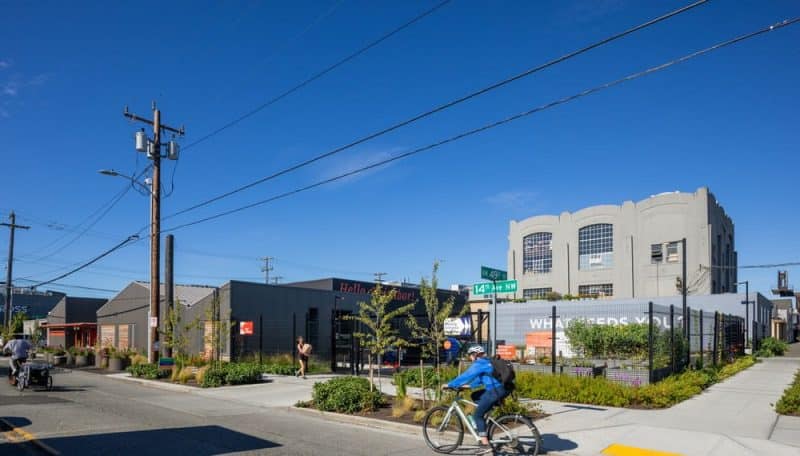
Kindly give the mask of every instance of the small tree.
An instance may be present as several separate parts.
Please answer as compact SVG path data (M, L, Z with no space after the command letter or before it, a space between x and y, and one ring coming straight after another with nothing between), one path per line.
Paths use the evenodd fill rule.
M445 302L440 302L437 295L439 261L434 262L430 283L423 276L420 283L420 292L425 308L425 316L427 320L427 326L420 324L413 316L409 316L408 323L413 338L420 341L419 344L423 357L433 358L435 364L437 383L437 395L441 388L440 353L447 336L444 331L445 319L452 317L455 304L455 297L451 296ZM458 315L462 316L469 310L466 305ZM421 378L424 378L423 368L421 363Z
M231 329L236 323L228 318L222 318L221 312L219 295L215 292L210 306L205 309L205 317L207 323L211 323L210 334L204 334L203 340L205 345L209 346L211 353L209 354L212 364L219 365L221 349L225 347L224 342L230 339Z
M399 347L407 346L408 342L401 337L398 329L392 326L392 321L398 317L402 318L409 315L414 303L407 304L394 310L389 310L389 304L394 300L397 290L393 289L384 291L380 283L377 283L371 294L370 302L359 302L359 311L357 315L351 315L343 318L360 322L364 327L364 332L355 332L354 334L369 351L369 368L370 388L373 389L373 356L375 357L379 367L378 371L379 391L381 378L380 371L380 359L392 346Z
M178 301L167 313L167 320L165 323L165 329L162 333L162 338L164 346L171 348L173 352L172 355L176 358L188 356L189 338L190 331L202 329L198 315L193 320L182 325L183 319L183 305Z

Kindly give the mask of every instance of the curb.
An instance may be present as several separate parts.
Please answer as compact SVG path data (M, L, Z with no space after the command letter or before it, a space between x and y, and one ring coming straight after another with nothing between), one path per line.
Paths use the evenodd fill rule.
M7 432L13 433L20 437L22 441L30 443L37 447L49 455L56 456L61 455L58 451L37 439L34 435L15 426L3 418L0 418L0 424L9 429Z
M398 432L420 436L422 432L421 427L402 423L397 423L379 419L369 418L361 416L343 414L332 412L325 412L313 409L293 407L286 407L290 413L298 413L323 419L327 421L333 421L348 424Z
M124 374L112 374L106 375L106 378L131 382L159 389L167 390L173 392L180 392L189 393L196 392L197 388L169 383L165 383L151 380L132 377L128 373Z

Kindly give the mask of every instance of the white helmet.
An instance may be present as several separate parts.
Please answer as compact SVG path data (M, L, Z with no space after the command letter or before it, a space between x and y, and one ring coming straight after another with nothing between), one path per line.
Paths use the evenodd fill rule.
M485 352L484 348L480 345L474 345L468 349L468 354L481 354L485 353Z

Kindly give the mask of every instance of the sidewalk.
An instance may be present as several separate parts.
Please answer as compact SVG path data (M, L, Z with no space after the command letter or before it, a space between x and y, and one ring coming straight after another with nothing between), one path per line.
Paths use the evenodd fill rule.
M559 450L578 455L600 454L612 444L690 455L747 455L751 454L800 455L800 418L779 416L774 411L774 405L800 365L799 359L772 358L767 359L723 382L713 386L698 396L665 410L636 410L564 404L542 401L543 409L552 416L536 422L545 439L545 448Z

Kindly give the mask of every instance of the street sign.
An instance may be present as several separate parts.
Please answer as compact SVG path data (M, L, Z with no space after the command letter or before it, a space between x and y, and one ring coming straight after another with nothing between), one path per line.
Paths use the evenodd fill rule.
M507 272L502 270L493 269L485 266L481 266L481 278L496 281L507 280Z
M444 321L444 325L443 327L445 335L454 336L471 336L471 316L464 316L466 317L454 318L448 318Z
M253 321L241 321L240 324L240 335L253 335L254 333L254 326Z
M157 328L158 326L158 318L156 317L150 317L150 319L149 324L150 328Z
M473 285L473 295L485 295L495 293L509 293L517 291L517 280L506 280L504 281L499 281L494 283L490 282L478 283Z

